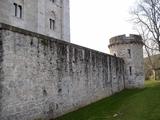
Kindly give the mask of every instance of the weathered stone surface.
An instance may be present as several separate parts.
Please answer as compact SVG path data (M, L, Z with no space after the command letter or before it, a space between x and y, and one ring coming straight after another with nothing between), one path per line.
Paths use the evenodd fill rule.
M124 61L120 58L89 49L76 45L31 32L27 31L7 25L1 24L0 31L0 69L1 67L0 75L1 79L0 80L0 120L32 120L36 118L45 118L56 117L79 108L103 98L111 95L124 89Z
M127 37L124 35L117 36L110 39L110 43L109 48L110 48L110 52L113 56L114 54L118 57L120 57L124 59L125 65L125 87L128 88L140 88L144 87L144 71L143 50L143 46L142 37L138 35L135 35L131 34L131 35Z
M52 2L52 0L0 0L0 23L4 23L18 27L42 34L66 41L70 42L70 25L69 0L55 0L55 2ZM15 14L15 8L14 3L15 3L22 6L22 18L16 17ZM54 30L50 29L50 19L56 20L55 21L55 28ZM19 11L19 8L17 8L17 11Z

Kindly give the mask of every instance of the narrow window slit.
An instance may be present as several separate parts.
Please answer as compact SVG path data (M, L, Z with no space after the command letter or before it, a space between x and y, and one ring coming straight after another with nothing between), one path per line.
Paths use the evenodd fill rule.
M132 67L130 65L129 70L131 76L132 74Z
M131 50L129 48L128 51L129 58L131 58Z
M18 4L14 3L14 15L17 16L17 5Z

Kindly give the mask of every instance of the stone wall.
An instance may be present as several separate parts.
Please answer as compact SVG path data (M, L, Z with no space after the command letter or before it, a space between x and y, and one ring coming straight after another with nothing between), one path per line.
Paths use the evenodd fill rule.
M0 24L0 93L0 120L33 120L36 118L45 118L56 117L77 109L91 103L111 95L124 89L124 63L122 59L93 50L45 36L3 24Z

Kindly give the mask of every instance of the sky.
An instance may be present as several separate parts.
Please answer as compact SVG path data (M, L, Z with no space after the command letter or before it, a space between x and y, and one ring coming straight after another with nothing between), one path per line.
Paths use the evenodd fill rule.
M129 12L131 8L135 5L136 0L70 0L70 16L71 42L76 44L96 50L107 53L109 53L108 47L109 41L110 38L117 35L126 34L137 34L137 32L133 29L133 25L129 20L131 16L130 16Z

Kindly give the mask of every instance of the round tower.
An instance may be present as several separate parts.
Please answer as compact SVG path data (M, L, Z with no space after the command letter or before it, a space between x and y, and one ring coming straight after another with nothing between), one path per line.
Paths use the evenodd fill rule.
M125 87L128 88L142 88L144 85L144 70L143 53L143 46L142 37L138 35L136 35L130 34L129 36L123 35L118 36L110 38L110 45L108 46L111 54L116 56L119 57L123 58L125 63Z

